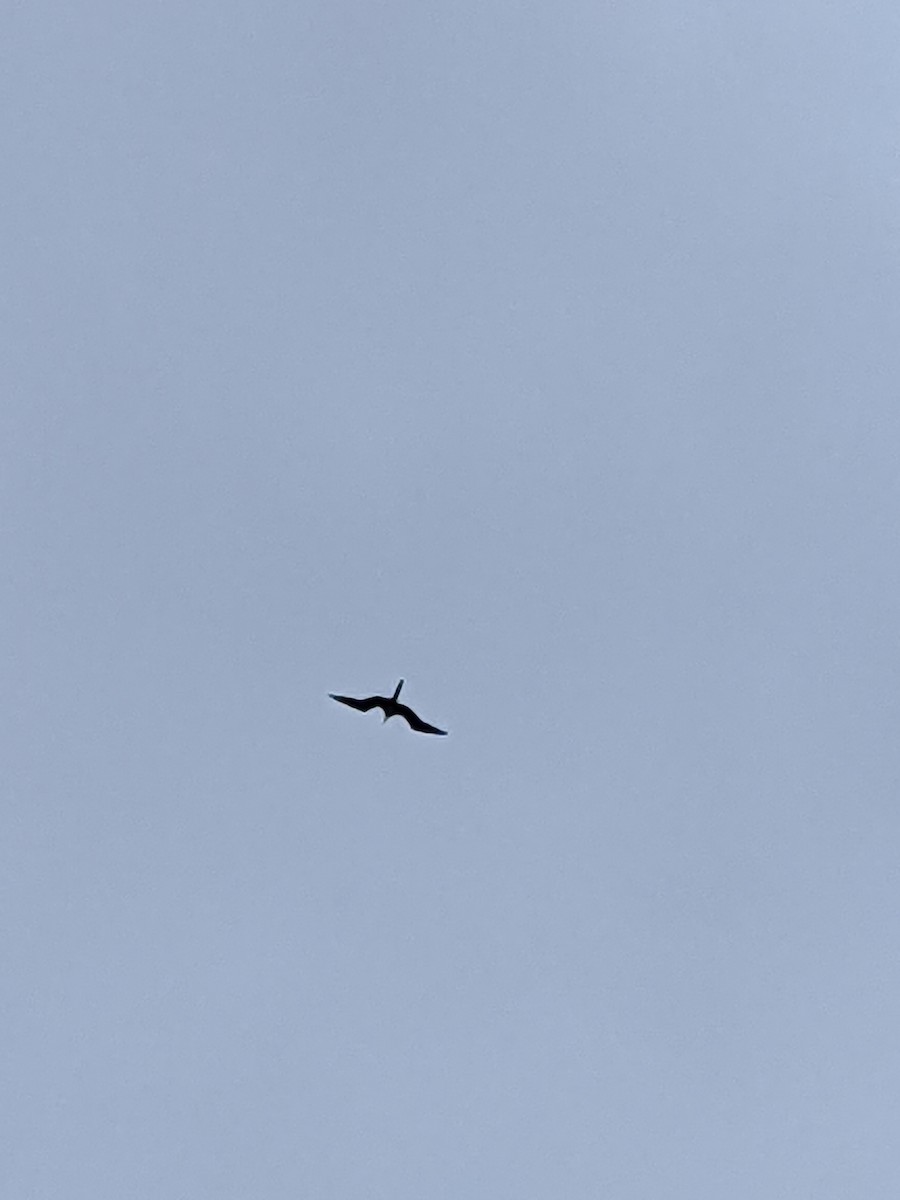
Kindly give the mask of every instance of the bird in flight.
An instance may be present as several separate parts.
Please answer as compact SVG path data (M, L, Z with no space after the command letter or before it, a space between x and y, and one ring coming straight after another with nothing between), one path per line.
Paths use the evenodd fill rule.
M376 707L381 708L384 714L383 722L394 716L402 716L413 730L421 733L445 736L447 732L424 722L405 704L399 703L398 699L404 680L401 679L391 698L377 695L359 699L341 695L329 694L332 699L364 712Z

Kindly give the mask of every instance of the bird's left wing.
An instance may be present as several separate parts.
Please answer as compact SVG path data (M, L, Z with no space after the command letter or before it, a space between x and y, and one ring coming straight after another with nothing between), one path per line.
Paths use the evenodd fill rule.
M330 698L364 712L368 711L378 703L379 697L371 697L360 699L341 695L329 694Z

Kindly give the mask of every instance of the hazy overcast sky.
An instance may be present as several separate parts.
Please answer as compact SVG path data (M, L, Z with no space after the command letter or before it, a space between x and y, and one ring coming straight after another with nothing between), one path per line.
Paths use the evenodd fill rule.
M895 1200L900 1174L900 545L900 154L900 17L894 2L520 3L33 0L6 4L0 23L2 226L0 356L3 692L0 827L0 1195L17 1200ZM327 692L389 692L404 677L404 699L452 736L432 739L333 704Z

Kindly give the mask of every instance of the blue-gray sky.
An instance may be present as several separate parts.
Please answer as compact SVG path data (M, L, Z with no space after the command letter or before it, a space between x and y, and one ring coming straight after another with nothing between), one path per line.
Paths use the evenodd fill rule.
M496 1200L894 1198L900 1171L900 859L898 699L899 21L890 3L529 3L41 2L8 5L2 17L2 684L0 846L2 1112L1 1193L17 1200L295 1200ZM333 705L326 692L388 691L405 676L405 699L452 736L433 740Z

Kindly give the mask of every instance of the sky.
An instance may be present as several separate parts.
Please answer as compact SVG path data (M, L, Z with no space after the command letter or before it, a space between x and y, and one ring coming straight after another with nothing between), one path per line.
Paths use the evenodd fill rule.
M0 248L0 626L2 637L0 852L0 1193L14 1200L505 1200L894 1199L900 1170L900 853L898 704L900 248L896 5L876 3L489 3L37 0L6 5L0 21L3 190ZM332 703L327 693L389 693L402 676L405 701L451 736L432 739Z

